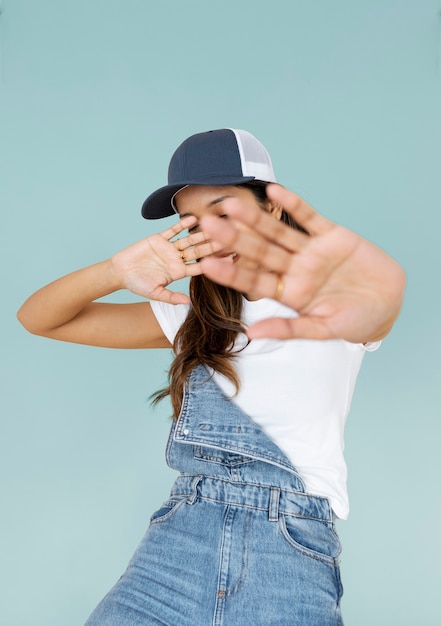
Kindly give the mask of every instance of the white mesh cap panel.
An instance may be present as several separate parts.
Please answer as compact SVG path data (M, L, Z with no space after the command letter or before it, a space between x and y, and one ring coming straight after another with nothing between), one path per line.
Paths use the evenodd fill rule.
M244 176L253 176L257 179L267 182L276 182L276 178L274 172L270 156L264 146L250 133L244 130L230 129L235 134L238 145L242 167L242 172Z

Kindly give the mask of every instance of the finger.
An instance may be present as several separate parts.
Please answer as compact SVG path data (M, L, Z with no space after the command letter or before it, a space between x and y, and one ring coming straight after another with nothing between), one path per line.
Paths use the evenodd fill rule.
M278 184L269 184L266 189L267 197L275 203L281 206L293 217L296 222L305 228L310 235L318 235L328 231L334 225L331 221L325 218L312 208L308 203L295 193Z
M207 237L202 231L192 234L176 239L173 243L178 250L183 250L191 246L199 244L202 242L207 241Z
M196 237L184 237L173 242L181 257L185 262L192 261L221 251L225 247L219 242L211 239L207 239L206 235L201 234Z
M188 304L190 301L189 296L183 293L179 292L175 292L168 289L159 287L152 295L152 299L163 302L176 305L177 304Z
M285 224L269 213L252 204L246 204L235 199L225 201L223 207L224 213L233 220L243 223L258 233L268 241L272 241L292 252L297 252L303 249L308 243L310 239L309 235L303 233ZM201 223L204 231L212 237L216 237L212 230L207 230L206 225L207 217L202 218Z
M287 339L294 338L321 340L331 339L335 338L324 319L316 317L301 316L296 318L270 318L255 323L250 326L247 331L247 335L250 339L265 338Z
M186 261L194 260L198 260L206 257L220 252L224 250L224 247L222 243L215 241L209 241L200 245L189 248L184 251Z
M204 274L213 281L223 285L231 287L255 299L266 297L275 297L278 291L279 279L278 275L268 272L261 272L238 266L234 264L226 263L221 260L214 257L208 257L199 263Z
M203 270L200 263L191 263L187 265L186 266L186 274L185 272L186 277L196 276L202 274Z
M204 230L227 249L238 253L239 255L272 272L281 273L285 273L292 262L292 252L285 249L285 248L270 242L260 235L252 232L247 232L239 230L232 224L227 221L211 216L203 217L203 223Z
M195 216L189 215L182 219L178 222L170 227L159 233L163 238L169 240L179 234L184 230L196 224L197 220Z

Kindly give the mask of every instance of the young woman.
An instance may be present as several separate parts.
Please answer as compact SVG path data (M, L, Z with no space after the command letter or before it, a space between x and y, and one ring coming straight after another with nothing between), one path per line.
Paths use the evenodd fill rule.
M389 256L357 235L322 218L297 196L277 185L268 153L256 138L244 131L224 129L191 136L178 148L170 161L168 185L149 195L142 208L144 218L155 219L178 213L181 219L176 225L126 248L108 260L65 276L32 295L19 311L19 319L30 332L65 341L119 348L154 348L174 346L175 357L170 370L169 387L158 394L158 399L170 394L174 416L167 448L167 462L180 472L169 498L152 517L146 534L123 576L90 616L87 626L165 625L170 626L228 625L335 626L342 624L340 605L342 590L339 572L340 543L334 528L335 517L347 518L346 468L343 457L343 430L364 351L374 349L392 326L400 309L404 285L403 271ZM149 302L119 305L96 301L121 288L148 298ZM190 276L190 296L167 289L173 281Z

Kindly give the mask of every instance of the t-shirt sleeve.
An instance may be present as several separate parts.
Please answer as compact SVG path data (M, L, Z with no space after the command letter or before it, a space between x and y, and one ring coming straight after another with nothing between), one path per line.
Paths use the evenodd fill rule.
M189 305L183 304L174 305L159 301L150 301L151 308L161 328L168 340L172 343L180 327L185 320L187 316L189 308Z

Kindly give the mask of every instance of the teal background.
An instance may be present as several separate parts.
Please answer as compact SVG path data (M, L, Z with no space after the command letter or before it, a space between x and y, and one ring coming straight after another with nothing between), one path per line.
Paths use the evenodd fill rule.
M366 355L348 425L346 442L352 510L349 521L338 524L343 541L344 612L347 626L433 626L441 624L440 592L440 331L439 316L441 133L440 2L436 0L195 1L89 0L4 0L0 7L1 138L0 230L2 305L0 564L1 626L78 626L119 576L146 528L149 516L165 496L174 476L162 461L170 407L149 408L148 395L164 383L169 351L115 351L56 343L27 334L15 319L15 311L32 291L60 275L103 258L164 226L140 219L140 206L147 193L164 183L171 151L189 134L218 127L245 128L259 137L270 151L279 181L296 190L327 217L351 227L381 246L402 263L409 277L404 310L393 332L378 352ZM131 300L128 294L117 294L119 301Z

